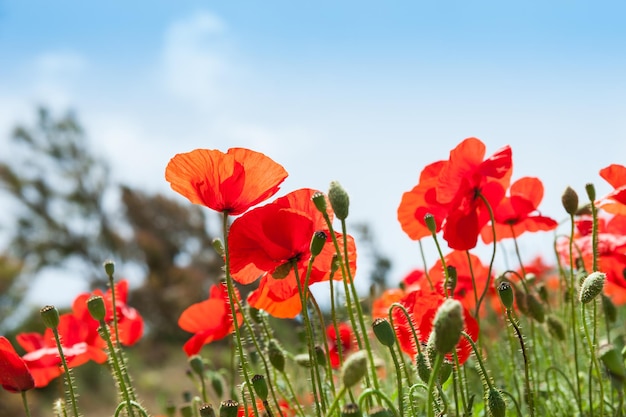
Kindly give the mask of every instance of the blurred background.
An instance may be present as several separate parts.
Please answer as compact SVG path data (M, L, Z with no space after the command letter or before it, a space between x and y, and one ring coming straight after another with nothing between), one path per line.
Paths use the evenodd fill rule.
M618 1L432 2L319 1L315 2L110 1L106 2L4 0L0 4L0 333L9 335L25 329L41 329L31 313L52 302L65 309L78 293L104 285L103 259L116 260L118 275L131 280L131 302L147 319L148 329L143 345L153 363L169 358L185 360L179 345L189 336L175 326L183 308L206 297L209 284L219 278L220 261L209 245L220 230L214 214L171 191L164 179L164 169L171 156L197 148L226 149L237 146L261 151L283 165L290 175L278 195L303 187L326 190L331 180L338 180L351 195L349 230L358 239L360 286L365 295L371 284L394 285L414 268L422 266L418 246L403 233L395 217L402 193L416 186L421 169L428 163L447 158L450 150L466 137L475 136L487 144L487 156L508 143L513 148L514 178L538 176L546 186L542 212L559 220L565 217L559 197L568 184L584 196L584 184L593 182L600 196L611 190L597 172L611 163L626 164L626 26L622 25L626 4ZM523 256L551 255L551 236L526 236L520 243ZM490 251L479 242L478 254Z

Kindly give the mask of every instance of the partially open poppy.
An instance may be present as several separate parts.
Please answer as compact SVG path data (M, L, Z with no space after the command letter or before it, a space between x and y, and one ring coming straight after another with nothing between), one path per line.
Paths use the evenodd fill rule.
M19 356L10 342L6 337L0 335L0 385L6 390L10 392L22 392L34 388L35 384L33 377L23 359Z
M221 339L232 333L234 329L228 293L225 283L221 283L218 285L213 285L210 289L208 299L192 305L183 311L179 319L178 324L183 330L195 334L185 344L183 348L186 354L190 356L198 353L204 345ZM239 312L237 315L238 323L243 323L243 318ZM238 291L236 296L239 297Z
M279 190L279 186L287 176L287 172L278 164L264 154L243 148L231 148L225 153L218 150L198 149L190 152L175 155L167 165L165 176L173 189L187 198L194 204L204 205L214 210L232 215L238 215L275 194Z

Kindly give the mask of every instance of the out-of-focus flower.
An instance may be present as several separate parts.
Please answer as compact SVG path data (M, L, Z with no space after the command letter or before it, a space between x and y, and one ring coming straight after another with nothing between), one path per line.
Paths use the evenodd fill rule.
M329 346L329 358L331 365L334 369L338 369L340 366L340 351L341 353L341 357L345 360L347 354L352 350L354 335L352 329L349 324L341 322L336 326L339 334L339 340L337 337L337 333L333 325L329 325L326 330Z
M24 360L19 356L10 342L6 337L0 335L0 385L6 390L10 392L23 392L31 389L35 387L35 382Z

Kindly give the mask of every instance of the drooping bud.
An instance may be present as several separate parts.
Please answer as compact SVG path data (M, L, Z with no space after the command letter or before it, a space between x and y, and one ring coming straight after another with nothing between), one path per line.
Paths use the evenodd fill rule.
M104 301L102 296L92 296L86 301L88 310L92 318L100 322L104 321L106 316L106 309Z
M329 188L328 197L336 217L340 220L344 220L348 217L349 211L349 197L347 193L340 183L336 181L332 181Z
M285 355L282 349L278 343L275 339L270 339L268 346L268 358L271 364L280 372L284 372L285 362Z
M188 360L188 362L192 371L202 378L204 375L205 368L204 363L202 359L199 355L192 355Z
M313 235L310 246L311 255L314 257L320 254L327 240L327 234L323 231L316 231Z
M347 403L342 409L341 413L341 417L362 417L362 413L357 404L353 403Z
M257 374L252 377L251 381L256 394L262 401L266 401L269 393L267 383L264 376L260 374Z
M313 202L318 211L322 213L326 213L327 211L327 204L325 195L321 192L318 191L313 194L312 199Z
M424 222L430 232L434 235L437 231L437 227L436 222L434 217L431 213L427 213L424 217Z
M578 196L576 192L572 188L568 186L563 193L561 198L563 206L566 212L572 216L575 215L578 209Z
M396 337L391 325L387 319L383 318L377 318L372 325L373 331L376 337L380 343L388 347L390 347L394 345Z
M490 388L487 397L487 406L490 413L492 417L504 417L506 414L506 403L504 400L500 391L494 388Z
M237 417L238 413L239 405L238 401L232 400L221 401L219 413L220 417Z
M433 321L433 329L430 336L429 341L438 353L443 354L450 353L456 346L459 341L464 325L463 311L461 303L458 300L447 298L439 307Z
M603 311L606 318L610 323L615 323L617 319L617 309L615 305L609 297L604 294L601 294L601 298Z
M341 371L343 384L347 389L357 384L363 377L367 371L367 352L364 350L360 350L349 356L344 363Z
M547 318L547 325L549 333L559 341L564 341L566 336L565 327L561 320L554 316L550 315Z
M113 277L115 270L115 265L113 261L111 260L106 260L103 264L103 265L105 272L109 277Z
M216 415L213 406L210 404L205 404L201 406L199 410L200 414L201 417L215 417Z
M224 245L221 239L216 237L212 241L212 246L219 256L223 258L225 256L225 252Z
M596 193L594 185L592 183L588 183L585 185L585 189L588 197L591 202L594 202L596 198Z
M528 310L529 315L539 323L543 323L545 320L545 309L543 305L535 295L531 293L526 293L526 302Z
M60 319L58 310L53 306L49 305L40 309L40 314L43 322L46 327L51 329L55 329L59 326Z
M512 308L514 300L514 295L512 287L508 281L502 281L498 286L498 294L501 301L505 308L508 310Z
M217 372L211 372L210 375L210 382L212 387L218 398L222 398L224 391L224 382L222 376Z
M580 290L579 297L579 301L584 304L586 304L594 300L598 295L602 293L604 286L606 274L597 271L590 274L583 282Z

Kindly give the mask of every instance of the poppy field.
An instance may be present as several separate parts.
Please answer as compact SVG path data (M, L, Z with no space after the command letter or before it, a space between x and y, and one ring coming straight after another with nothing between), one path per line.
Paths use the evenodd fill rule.
M415 254L424 263L391 288L373 288L367 297L357 291L359 243L350 233L350 197L339 182L332 182L327 190L279 188L288 175L285 168L265 154L242 148L219 150L199 149L175 155L165 169L165 178L174 192L220 215L223 237L214 240L212 249L223 259L223 280L210 286L206 300L187 306L177 323L190 336L181 348L189 361L180 364L180 372L193 380L196 389L186 401L175 401L162 409L148 410L134 386L138 378L127 353L141 338L145 328L140 310L133 308L127 281L118 277L113 261L103 262L110 288L77 295L69 312L60 313L53 305L41 308L41 331L20 333L12 340L0 335L0 383L5 390L22 396L24 415L30 417L29 392L62 379L66 395L50 406L49 416L78 417L81 413L81 381L71 370L92 361L109 371L119 399L110 408L111 416L143 416L298 417L355 416L624 416L624 387L626 372L626 166L616 164L598 168L599 178L590 178L582 196L569 187L560 195L563 211L548 216L539 210L544 194L541 178L513 176L513 151L506 145L488 156L485 145L477 138L466 138L441 159L421 169L417 185L398 197L397 219L407 238L415 241ZM529 259L518 247L518 237L535 232L552 243L553 251ZM497 261L504 241L515 248L516 259L508 259L509 269L502 269ZM225 346L212 343L229 339L232 347L227 363L215 365ZM439 257L430 260L423 254L422 241L434 241ZM597 196L593 181L606 181L614 190L607 195ZM304 335L300 344L284 337L283 325ZM480 242L490 248L488 257L478 255L476 248Z

